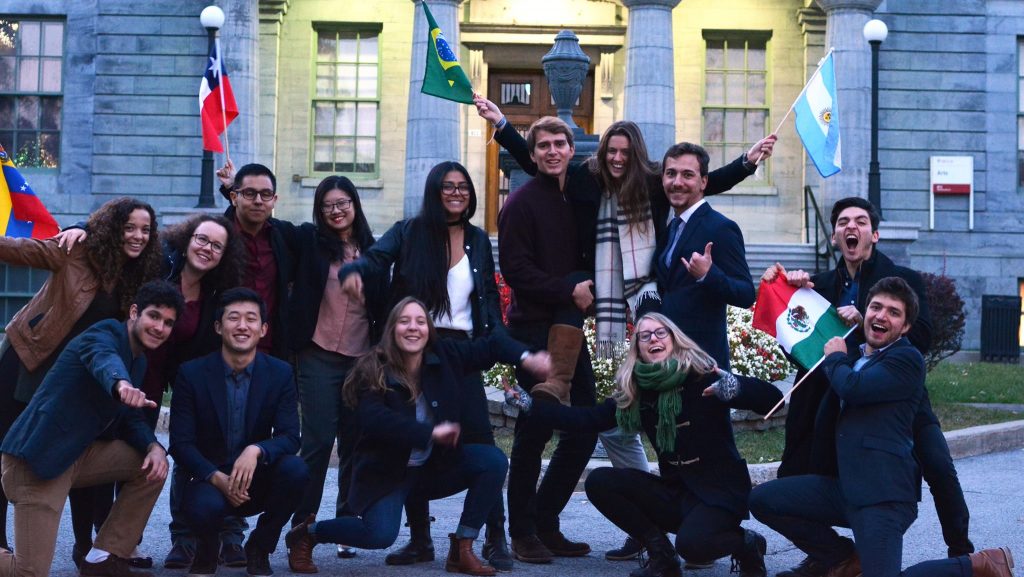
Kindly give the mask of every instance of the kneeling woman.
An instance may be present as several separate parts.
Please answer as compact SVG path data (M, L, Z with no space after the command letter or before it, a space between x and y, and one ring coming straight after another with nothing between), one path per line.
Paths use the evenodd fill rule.
M613 398L596 407L564 407L551 403L531 403L524 392L509 401L529 410L528 419L539 419L549 425L570 430L603 431L617 425L627 432L644 431L658 453L660 476L629 468L598 468L588 476L585 486L588 498L603 515L646 547L651 561L645 576L677 576L681 574L677 552L685 558L714 559L731 555L742 577L765 576L765 538L753 531L741 529L740 522L750 516L747 503L752 481L734 443L729 407L752 410L764 414L782 397L773 385L754 378L735 376L717 369L714 360L663 315L651 313L640 318L626 358L617 376L618 386ZM677 533L675 550L664 533Z
M497 362L515 363L545 379L550 363L546 353L527 354L525 347L500 333L473 341L438 340L431 318L422 302L408 296L397 304L388 317L380 344L359 360L344 383L344 400L355 409L359 429L352 455L352 479L347 508L353 515L320 522L303 522L285 536L292 570L316 571L310 556L316 543L344 543L361 549L383 549L393 544L399 532L402 508L410 494L427 499L443 498L468 489L458 527L450 536L451 546L446 565L446 570L476 575L494 575L494 568L481 563L471 549L489 512L500 498L508 464L506 456L495 445L459 444L461 396L468 394L460 389L465 373L484 370Z

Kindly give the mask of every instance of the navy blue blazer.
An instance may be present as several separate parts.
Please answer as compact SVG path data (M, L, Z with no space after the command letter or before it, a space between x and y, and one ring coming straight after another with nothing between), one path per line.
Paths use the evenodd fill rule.
M127 380L137 387L141 386L146 368L145 355L133 359L126 324L109 318L95 324L70 341L46 376L25 410L15 422L3 441L0 452L23 459L40 479L53 479L67 470L100 435L123 440L144 455L156 438L139 410L127 407L114 396L113 387L118 380Z
M906 337L902 337L888 348L875 354L859 371L853 371L853 365L860 356L859 348L850 354L834 353L824 359L822 366L832 388L825 402L840 404L835 441L840 486L847 503L857 508L887 502L916 502L920 500L920 471L913 454L913 425L915 416L925 394L924 382L926 373L923 357Z
M424 449L431 443L433 425L416 421L415 405L407 389L389 376L387 392L363 392L355 409L358 425L358 432L352 456L352 482L347 503L350 512L361 514L378 500L397 488L406 477L409 457L413 448ZM438 339L425 354L421 370L419 387L430 406L434 423L461 421L463 386L482 386L478 383L470 384L463 377L469 373L488 369L496 362L517 363L526 347L498 331L484 338L469 340ZM453 456L449 448L434 446L427 465L442 467Z
M181 365L172 397L170 420L170 453L192 478L204 480L218 470L229 473L240 453L227 447L228 406L224 364L220 350ZM261 464L274 464L280 457L297 454L300 446L300 431L296 392L291 365L263 353L257 352L246 407L245 444L257 444L262 450Z
M713 358L724 370L729 368L729 350L727 336L726 305L748 308L753 305L755 298L754 287L746 260L743 237L738 225L705 203L691 215L673 252L670 268L664 265L664 251L668 242L665 219L667 215L655 219L658 242L654 267L662 300L661 311ZM693 252L703 253L708 242L713 242L711 268L701 283L691 276L680 261L681 257L689 258Z

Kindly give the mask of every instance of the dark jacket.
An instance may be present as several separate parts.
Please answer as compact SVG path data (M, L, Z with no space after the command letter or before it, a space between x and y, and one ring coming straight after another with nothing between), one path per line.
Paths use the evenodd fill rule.
M413 448L425 449L430 442L434 425L416 421L415 406L406 388L389 378L388 389L385 393L367 391L362 394L356 409L358 432L352 455L352 482L347 505L354 514L361 514L380 498L394 490L407 477L409 457ZM485 338L463 341L440 339L432 343L423 360L419 386L433 413L433 423L447 421L458 422L461 410L461 384L466 373L488 369L496 362L517 363L526 347L500 333ZM427 465L442 466L452 457L451 449L434 445Z
M490 238L482 229L467 223L464 227L464 249L469 259L474 285L471 299L473 335L478 337L487 335L495 330L504 330L500 309L500 300L495 281L495 269ZM369 250L365 251L357 261L345 265L339 273L339 277L342 281L353 272L358 272L363 277L367 299L371 298L371 292L377 290L379 295L387 294L386 289L366 285L369 279L387 274L388 270L392 269L391 294L388 309L404 297L411 296L422 297L409 292L408 270L404 268L401 256L402 250L409 238L412 218L395 223Z
M304 223L295 227L293 236L295 268L291 294L287 304L287 315L289 319L290 349L296 352L303 350L311 343L315 332L332 256L332 252L328 245L329 240L321 235L314 224ZM370 336L371 344L378 340L386 317L390 309L388 295L389 288L388 269L384 269L363 275L367 313L370 324ZM376 248L376 242L370 249Z
M916 502L920 500L920 470L913 454L914 442L913 422L924 395L925 366L922 356L904 336L885 350L877 352L859 371L853 371L853 364L860 356L859 348L853 350L852 354L834 353L824 359L822 368L830 383L830 390L826 397L825 404L840 405L834 438L840 486L847 503L855 508L889 502Z
M183 466L190 478L205 479L218 470L229 474L239 454L229 450L226 432L228 425L228 406L224 362L220 350L181 365L172 398L170 425L170 452L176 462ZM257 352L246 407L245 443L259 445L263 452L260 463L273 464L283 456L296 454L300 447L300 434L296 392L291 366L283 361Z
M573 206L578 242L584 269L592 272L595 268L595 250L597 235L597 221L600 199L603 192L600 182L589 169L587 161L571 163L567 174L565 192ZM524 171L532 176L537 174L537 165L532 161L526 141L509 122L495 134L495 140L506 149ZM743 154L734 161L709 173L705 196L711 196L731 189L752 173L743 166ZM666 220L669 207L663 188L660 174L654 174L646 184L651 203L652 215L656 222Z
M751 482L746 464L736 449L729 408L747 409L764 414L782 398L781 392L770 384L755 378L736 376L740 383L740 393L728 403L701 393L718 378L713 374L699 376L691 375L679 391L682 398L681 411L677 418L675 450L670 452L657 446L657 392L642 390L639 398L641 426L658 453L660 475L666 480L690 491L704 504L725 509L742 518L748 517L747 501L751 488ZM565 407L551 403L536 402L529 416L558 429L600 432L616 426L616 407L615 400L610 399L595 407Z
M680 235L669 267L665 267L662 256L668 241L663 220L655 220L659 238L654 267L662 300L661 311L715 360L721 368L728 369L730 360L727 333L727 305L748 309L754 303L755 293L746 258L742 233L737 225L706 203L695 210ZM684 256L688 258L693 252L704 253L707 242L713 242L711 269L700 283L686 269L679 259Z
M114 396L113 387L118 380L125 380L137 387L142 381L146 367L145 356L133 357L126 325L111 319L96 323L71 341L61 353L24 411L4 438L0 452L23 459L40 479L54 479L68 469L101 434L125 441L140 453L145 454L150 444L158 442L140 410L126 407Z

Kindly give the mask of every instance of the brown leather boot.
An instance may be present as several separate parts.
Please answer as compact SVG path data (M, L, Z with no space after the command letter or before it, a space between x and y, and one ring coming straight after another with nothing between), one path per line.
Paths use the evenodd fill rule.
M312 551L316 544L314 537L309 532L309 528L315 521L315 515L310 515L301 523L292 528L285 536L285 543L288 550L288 560L291 571L295 573L310 574L318 572L318 568L312 561Z
M1012 570L1014 566L1013 558L1009 548L1003 547L998 548L987 549L969 555L972 566L972 570L974 577L1012 577Z
M563 324L553 324L549 330L547 350L551 358L551 369L548 379L544 382L536 384L529 392L536 399L546 401L557 401L566 406L570 405L570 393L571 383L584 337L583 331L575 326Z
M492 567L483 563L473 551L474 538L457 538L454 533L449 533L450 547L445 567L448 572L488 577L496 575L496 570Z
M825 577L861 577L862 573L860 560L858 555L855 551L850 557L828 570Z

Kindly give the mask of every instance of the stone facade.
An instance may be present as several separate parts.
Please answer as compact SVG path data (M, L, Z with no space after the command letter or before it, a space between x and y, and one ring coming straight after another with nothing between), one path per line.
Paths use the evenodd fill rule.
M559 28L574 29L595 73L592 126L597 133L613 121L633 115L679 140L701 141L703 133L705 35L709 32L754 33L768 37L768 127L774 129L829 46L837 47L845 172L824 183L807 160L790 121L784 124L767 179L753 179L711 203L741 224L758 266L773 253L770 242L798 246L807 240L803 186L810 185L827 212L829 201L848 194L866 196L868 49L859 28L871 16L885 21L890 31L880 54L880 156L884 229L883 248L917 269L954 276L968 305L967 348L979 347L981 295L1017 294L1024 275L1024 198L1017 186L1019 38L1024 36L1024 9L1017 0L967 0L945 3L923 0L620 0L602 3L587 0L444 0L432 6L475 86L486 89L491 69L537 69ZM126 193L148 199L161 211L183 213L198 200L201 151L196 93L208 46L198 16L207 0L0 0L0 15L63 18L66 28L60 169L25 169L33 186L63 225L81 219L102 202ZM279 178L278 217L308 220L314 187L324 175L312 170L311 101L314 83L315 26L321 24L371 26L379 31L380 60L379 169L371 176L355 178L372 226L379 232L416 208L421 166L412 160L434 145L467 165L479 190L487 179L489 129L470 107L431 102L426 113L409 102L417 99L421 37L419 3L408 0L372 0L340 3L330 0L216 0L229 18L222 33L225 58L242 114L229 130L235 164L256 161L272 166ZM938 197L935 230L928 230L929 156L966 154L975 158L975 230L968 231L965 197ZM632 42L629 28L647 26L672 32L658 44ZM444 145L430 135L431 121L444 106ZM672 107L650 104L659 86L673 94ZM642 50L653 50L671 66L655 69ZM476 222L486 221L482 198Z

